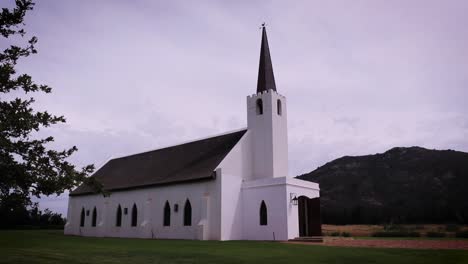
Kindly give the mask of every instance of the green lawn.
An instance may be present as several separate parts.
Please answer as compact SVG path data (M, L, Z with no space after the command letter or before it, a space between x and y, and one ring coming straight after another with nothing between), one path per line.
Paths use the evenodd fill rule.
M336 263L389 263L393 264L410 263L468 263L468 251L454 250L424 250L390 249L344 248L304 245L296 245L273 242L256 242L238 241L228 242L206 241L156 240L99 238L92 238L64 236L61 231L45 231L0 231L0 263L112 263L204 263Z

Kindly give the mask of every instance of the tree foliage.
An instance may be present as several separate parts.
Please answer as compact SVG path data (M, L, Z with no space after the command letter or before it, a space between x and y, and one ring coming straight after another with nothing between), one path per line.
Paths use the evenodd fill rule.
M59 194L85 181L99 189L99 184L86 177L94 170L92 164L80 169L66 160L78 149L74 146L63 150L53 150L47 145L55 140L52 136L40 138L36 132L52 125L65 122L65 117L52 115L46 111L34 111L33 106L35 99L31 96L35 93L50 93L52 89L46 85L35 84L30 75L17 73L15 68L19 60L27 57L38 52L35 47L38 39L34 36L25 40L26 34L24 20L27 11L32 10L34 5L33 0L15 0L16 5L13 9L3 8L0 14L0 32L2 41L23 40L24 46L11 45L0 53L0 214L4 215L31 205L30 197L44 195Z
M20 204L10 205L13 210L7 215L8 217L0 221L0 229L9 229L13 228L24 229L61 229L64 227L65 221L61 214L52 212L51 210L47 209L43 211L39 210L38 203L34 203L27 208Z

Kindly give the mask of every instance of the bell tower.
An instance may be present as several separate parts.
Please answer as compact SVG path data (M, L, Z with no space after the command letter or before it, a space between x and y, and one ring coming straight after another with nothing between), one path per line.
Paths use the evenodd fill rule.
M253 179L281 177L288 176L288 146L287 123L287 109L286 98L278 93L276 87L266 31L264 23L262 26L262 36L259 67L257 87L257 93L247 97L247 101L248 129L251 134L251 139L253 159Z

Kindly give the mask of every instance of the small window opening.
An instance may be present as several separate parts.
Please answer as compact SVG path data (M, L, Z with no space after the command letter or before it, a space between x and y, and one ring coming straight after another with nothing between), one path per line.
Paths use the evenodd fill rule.
M192 208L189 200L187 198L187 200L184 207L184 226L191 226L192 220Z
M132 227L136 227L137 226L137 222L138 214L136 204L134 204L132 210L132 218L131 225Z
M277 102L277 114L281 116L282 114L282 107L281 100L278 99Z
M96 207L94 207L92 215L92 227L96 227L97 217L97 211Z
M122 209L120 205L119 205L117 209L116 218L116 226L119 227L121 226L122 220Z
M164 208L164 212L163 225L166 226L170 226L170 217L171 211L170 206L168 201L166 201Z
M85 222L85 210L83 207L81 211L80 222L80 226L83 227Z
M265 202L262 200L260 208L260 225L267 225L267 208Z
M256 104L256 111L257 115L262 115L263 113L263 104L262 99L257 99Z

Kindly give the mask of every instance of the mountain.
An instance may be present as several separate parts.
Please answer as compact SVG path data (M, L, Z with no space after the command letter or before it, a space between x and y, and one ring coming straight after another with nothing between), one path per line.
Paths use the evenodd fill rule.
M346 156L332 161L310 172L297 177L301 179L319 183L321 190L321 200L322 222L332 224L372 224L391 223L468 223L468 153L450 150L431 150L419 147L397 147L380 154L361 156Z

